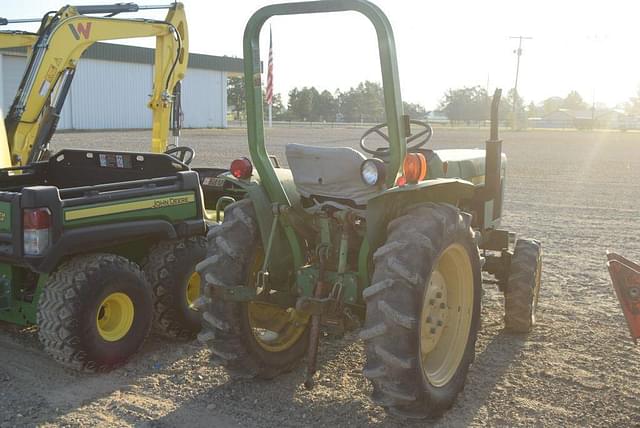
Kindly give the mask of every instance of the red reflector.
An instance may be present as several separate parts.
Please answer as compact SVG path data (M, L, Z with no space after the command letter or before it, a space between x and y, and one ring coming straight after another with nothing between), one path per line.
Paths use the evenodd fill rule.
M425 179L427 175L427 163L426 159L424 155L420 153L408 153L404 160L403 167L404 175L408 183L416 183L420 181Z
M253 167L249 159L245 157L234 160L231 164L230 171L233 176L239 179L246 179L252 176Z
M48 208L37 208L35 209L25 209L23 212L23 228L25 229L36 230L49 229L51 222L50 216L50 212Z

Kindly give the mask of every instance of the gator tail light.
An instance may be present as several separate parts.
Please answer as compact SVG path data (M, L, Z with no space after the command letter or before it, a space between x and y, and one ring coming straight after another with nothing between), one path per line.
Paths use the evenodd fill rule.
M50 244L51 232L51 211L47 208L36 208L32 209L23 209L23 250L25 255L37 256L43 254Z
M231 164L230 169L231 174L236 178L241 179L247 179L251 176L253 171L253 167L250 160L246 157L242 157L233 161Z
M425 179L427 175L427 162L425 156L421 153L408 153L404 161L403 165L404 177L407 183L416 183L420 181Z

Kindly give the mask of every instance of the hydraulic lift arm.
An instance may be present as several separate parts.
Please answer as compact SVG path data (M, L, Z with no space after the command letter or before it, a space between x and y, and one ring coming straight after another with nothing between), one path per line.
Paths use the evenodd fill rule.
M157 6L145 7L128 3L124 4L85 6L65 6L53 15L49 14L44 18L26 70L13 103L6 117L8 148L13 165L21 165L40 160L43 156L56 126L78 62L85 50L97 41L156 36L156 45L152 95L148 105L153 110L152 137L152 151L163 152L167 145L173 93L176 84L185 76L188 58L188 39L186 17L182 3L173 3L169 6ZM141 19L122 19L112 17L119 13L136 11L150 8L169 8L165 21ZM108 16L96 17L86 14L104 14ZM4 158L0 152L0 161ZM5 168L12 165L0 165Z

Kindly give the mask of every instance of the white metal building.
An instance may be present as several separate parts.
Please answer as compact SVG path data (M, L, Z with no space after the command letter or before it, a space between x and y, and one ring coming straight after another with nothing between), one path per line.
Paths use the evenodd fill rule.
M96 43L85 52L78 64L74 79L57 129L122 129L151 128L151 110L146 106L152 89L154 49L149 48L103 43ZM182 85L182 106L184 113L184 127L198 128L227 127L227 76L242 72L242 59L190 53L188 69ZM25 50L12 49L0 51L0 98L3 114L7 112L15 96L27 63Z

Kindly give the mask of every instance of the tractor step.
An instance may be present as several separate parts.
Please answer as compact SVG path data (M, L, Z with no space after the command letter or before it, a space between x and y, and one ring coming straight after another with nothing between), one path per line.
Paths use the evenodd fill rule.
M607 266L609 270L612 281L613 287L620 303L632 337L637 344L637 338L640 338L640 266L617 254L613 253L607 253Z

